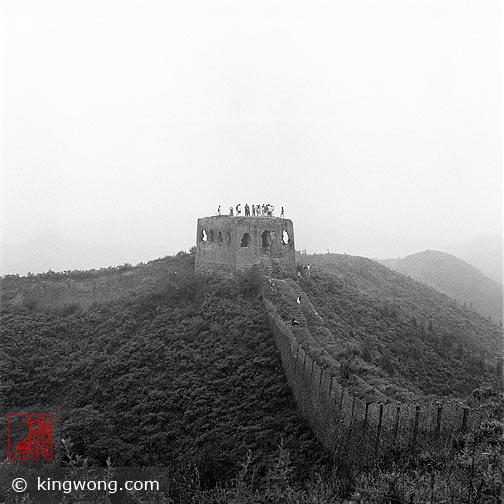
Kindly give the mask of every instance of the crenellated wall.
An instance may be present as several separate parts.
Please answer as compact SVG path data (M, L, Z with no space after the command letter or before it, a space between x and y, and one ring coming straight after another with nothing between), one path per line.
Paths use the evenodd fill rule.
M389 447L436 446L450 445L454 433L477 428L481 420L481 412L477 409L471 409L454 400L433 402L403 403L392 401L385 403L365 402L340 385L337 379L337 367L328 360L322 348L317 348L301 309L296 312L293 305L288 306L280 296L273 301L270 287L265 287L263 291L263 301L276 343L281 355L283 367L300 412L309 422L319 440L336 455L372 458ZM293 315L300 322L300 326L292 326L290 322ZM274 282L293 282L298 293L300 288L295 282L288 280Z

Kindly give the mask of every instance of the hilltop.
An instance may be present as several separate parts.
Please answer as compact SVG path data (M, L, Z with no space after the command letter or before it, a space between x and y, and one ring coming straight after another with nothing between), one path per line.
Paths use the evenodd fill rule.
M1 306L2 382L0 401L3 406L42 404L60 408L62 415L62 435L73 440L75 451L95 464L103 464L109 455L116 465L160 465L168 467L175 487L196 468L202 485L211 486L234 476L249 451L264 464L270 463L281 442L296 464L298 478L304 478L315 468L321 471L330 458L298 413L284 377L279 355L273 340L254 277L244 275L229 279L194 274L194 253L162 259L163 282L154 283L153 265L143 265L129 270L89 274L109 293L109 284L136 278L139 284L123 290L121 297L83 305L58 303L53 309L41 308L37 297L29 306L5 303ZM22 283L26 281L38 292L37 280L17 279ZM66 275L79 284L75 272ZM258 470L257 478L264 477L264 467ZM85 278L80 281L85 285L92 279Z
M401 259L387 259L379 262L390 268L428 285L487 317L491 317L497 323L503 319L503 289L501 285L486 276L477 269L466 262L452 255L442 252L430 250L414 254Z
M119 300L127 296L147 294L157 291L167 285L179 273L187 272L187 266L182 258L190 256L186 252L181 252L175 256L169 256L133 266L129 264L106 268L86 270L70 270L59 272L52 271L24 276L16 275L7 275L0 278L1 302L5 305L21 308L40 309L52 309L78 307L88 307L95 303L101 303Z

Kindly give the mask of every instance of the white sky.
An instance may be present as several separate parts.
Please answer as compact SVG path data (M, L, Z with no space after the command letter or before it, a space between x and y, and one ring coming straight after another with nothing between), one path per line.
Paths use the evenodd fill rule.
M502 234L501 115L501 17L499 0L352 0L320 2L264 1L37 1L1 1L0 117L2 241L12 243L27 241L43 232L56 231L71 239L132 246L152 246L152 258L190 248L195 243L196 219L238 202L283 204L294 223L297 249L395 256L435 247L442 240L458 242L482 234Z

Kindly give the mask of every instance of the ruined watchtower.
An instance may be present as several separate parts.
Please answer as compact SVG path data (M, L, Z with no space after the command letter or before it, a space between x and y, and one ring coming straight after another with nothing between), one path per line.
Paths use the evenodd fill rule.
M198 219L197 232L196 271L218 271L222 272L242 271L254 265L258 265L267 272L282 271L288 273L295 273L295 254L293 224L291 220L277 217L246 217L212 216Z

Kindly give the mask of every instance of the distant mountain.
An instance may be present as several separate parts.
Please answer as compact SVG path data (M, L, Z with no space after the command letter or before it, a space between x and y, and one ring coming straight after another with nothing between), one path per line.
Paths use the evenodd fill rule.
M472 265L489 277L502 285L503 283L503 242L502 237L492 235L488 236L480 236L466 242L459 244L449 243L439 246L439 249L454 255Z
M487 277L481 272L470 264L450 254L432 250L428 250L402 258L382 260L378 262L398 272L409 276L457 300L487 317L491 316L494 321L499 322L503 317L503 288L495 281Z

